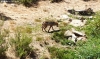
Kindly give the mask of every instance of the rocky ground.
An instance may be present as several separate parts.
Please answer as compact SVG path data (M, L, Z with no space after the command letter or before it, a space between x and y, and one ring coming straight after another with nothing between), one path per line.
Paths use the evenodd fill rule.
M33 7L29 7L31 8L25 7L22 5L13 4L12 2L12 4L0 3L0 8L1 6L0 11L0 13L2 13L6 16L12 18L8 20L9 19L5 19L4 23L2 28L5 29L9 29L11 34L11 36L13 36L14 28L16 28L18 26L22 26L26 24L30 24L34 26L34 25L38 24L37 19L40 19L40 23L41 25L43 21L45 21L44 17L45 18L47 18L52 16L54 18L59 18L57 17L64 14L68 15L69 13L68 14L67 10L75 8L73 9L78 10L83 10L88 8L92 8L94 11L95 12L100 10L100 1L93 1L85 2L81 0L73 0L75 1L71 0L65 0L65 1L58 3L50 3L50 1L40 1L38 5L39 6ZM37 31L39 32L34 32L33 35L38 35L38 34L45 39L44 40L43 42L40 42L35 41L30 45L33 46L37 49L38 49L40 50L36 51L40 57L41 56L44 55L48 57L49 59L50 55L46 47L45 48L45 44L44 47L41 47L40 44L41 43L41 44L45 42L46 41L48 42L50 46L58 46L63 47L65 46L60 46L62 45L56 43L52 40L50 40L50 35L47 33L41 32L43 31ZM14 52L12 51L8 51L8 54L8 56L13 58L16 59L14 58L18 59L16 57L12 56ZM33 36L34 38L32 39L36 40L36 38L37 37ZM9 52L13 52L11 53L9 53Z

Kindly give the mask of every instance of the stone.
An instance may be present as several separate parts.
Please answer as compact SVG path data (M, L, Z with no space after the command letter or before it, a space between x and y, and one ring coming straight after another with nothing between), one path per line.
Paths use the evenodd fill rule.
M72 41L75 42L80 41L78 40L86 41L86 34L82 32L78 31L77 31L73 28L70 30L65 31L64 35L67 39Z
M86 24L86 20L83 20L83 23L81 20L75 19L73 20L68 24L76 27L80 26L84 26Z

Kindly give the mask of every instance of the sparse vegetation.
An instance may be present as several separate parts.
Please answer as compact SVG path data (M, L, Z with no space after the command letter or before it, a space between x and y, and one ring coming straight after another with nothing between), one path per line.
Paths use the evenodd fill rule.
M43 37L38 36L37 38L36 36L36 41L42 41L43 39Z
M24 33L31 34L33 30L32 26L28 25L24 25L26 26L20 26L16 28L15 32L19 32Z
M61 48L63 49L54 47L49 47L48 49L51 54L51 58L54 59L77 59L76 55L75 57L75 53L72 49L68 49L68 50Z
M33 27L33 32L36 32L34 33L42 31L41 27L43 26L40 24L38 24Z
M5 34L1 32L1 27L2 27L4 22L0 20L0 59L6 59L7 57L5 52L7 49L7 47L5 43L6 43L5 41L5 37L9 34L5 32Z
M43 20L39 18L40 19L35 19L35 22L41 22Z

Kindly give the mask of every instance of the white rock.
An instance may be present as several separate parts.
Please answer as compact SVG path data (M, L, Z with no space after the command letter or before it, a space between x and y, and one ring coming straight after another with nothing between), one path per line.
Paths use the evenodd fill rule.
M76 30L72 28L72 31L75 35L75 33L81 36L85 36L86 35L82 32L76 31Z
M68 15L61 15L60 16L59 15L57 19L59 20L61 19L65 20L69 18Z
M74 40L78 37L74 36L76 35L71 32L73 31L67 30L64 34L64 36L68 37L68 40L70 40L74 42L76 41Z
M77 37L77 36L74 35L76 34L72 34L72 39L71 39L74 43L75 41Z
M84 41L86 40L86 34L82 32L78 31L76 31L73 27L71 30L67 30L64 34L64 36L68 38L68 40L70 40L74 42L81 40ZM76 34L77 34L77 35L76 36Z
M68 19L69 18L68 15L61 15L60 17L63 19Z
M81 20L75 19L76 20L72 20L72 22L68 23L71 25L76 27L80 26L84 26L85 25L87 20L85 20L82 22Z
M72 36L73 33L69 30L67 30L64 34L64 36Z

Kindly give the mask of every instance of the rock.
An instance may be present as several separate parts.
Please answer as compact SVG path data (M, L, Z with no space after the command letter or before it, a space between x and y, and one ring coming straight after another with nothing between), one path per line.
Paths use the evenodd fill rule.
M68 15L61 15L60 18L63 19L68 19L69 18Z
M64 34L64 35L67 39L72 41L75 42L79 41L80 40L85 41L86 39L86 34L82 32L78 31L76 31L73 27L71 30L67 30Z
M76 38L77 38L74 33L71 32L73 31L67 30L64 34L64 35L67 39L73 41L74 43Z
M83 26L86 24L87 20L83 19L66 19L68 20L63 20L63 23L65 23L76 27Z
M64 34L64 36L69 37L70 35L71 37L73 33L69 30L67 30Z
M86 41L86 37L79 37L78 36L77 41L81 41L79 40L83 41Z
M72 34L72 39L70 39L74 42L76 42L77 36L74 35L76 34Z
M73 28L72 27L72 32L77 36L84 36L86 35L82 32L77 31Z
M66 14L58 16L57 20L58 18L58 21L61 21L69 19L68 15L64 15Z
M69 24L76 27L80 26L84 26L85 25L87 20L82 20L84 21L76 19L74 20L72 20Z

